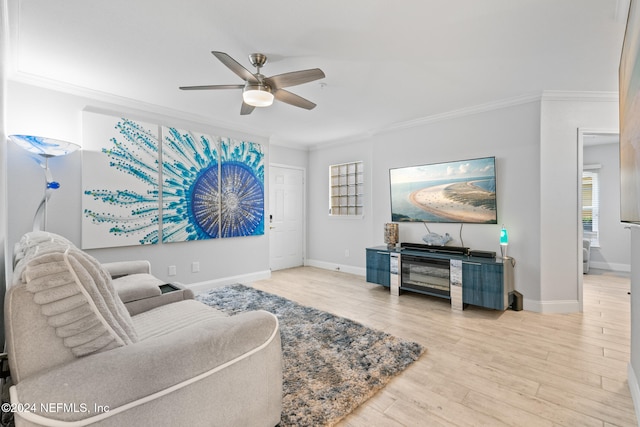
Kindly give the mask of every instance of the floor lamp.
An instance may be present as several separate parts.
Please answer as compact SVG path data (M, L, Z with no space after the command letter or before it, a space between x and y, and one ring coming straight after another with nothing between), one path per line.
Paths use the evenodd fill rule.
M44 137L24 135L10 135L9 139L30 153L36 155L35 157L41 167L43 168L45 176L45 188L44 195L34 215L33 226L34 231L46 230L47 218L47 205L53 191L60 188L60 182L54 181L48 165L48 158L66 155L75 151L81 146L70 142L62 141Z

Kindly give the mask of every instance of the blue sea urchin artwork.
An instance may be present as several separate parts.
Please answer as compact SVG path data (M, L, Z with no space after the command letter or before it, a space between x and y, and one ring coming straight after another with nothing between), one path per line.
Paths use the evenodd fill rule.
M221 237L231 237L264 234L264 155L259 144L249 142L230 140L222 140L221 145L221 184L220 188L221 202Z
M163 128L164 139L163 154L163 242L210 239L210 238L244 236L264 234L264 157L260 145L255 143L222 139L172 128Z
M83 153L83 215L82 242L83 248L93 248L158 243L159 237L158 126L94 113L85 113L84 132L85 149Z
M119 119L110 129L102 129L102 133L116 130L118 135L107 139L109 144L92 154L103 157L83 164L83 186L85 176L92 177L93 163L105 163L104 157L108 158L109 176L101 176L102 182L115 182L121 185L116 188L84 188L84 200L93 208L84 208L83 231L83 247L106 247L130 244L132 236L136 236L138 244L185 241L264 234L264 155L260 144L200 134L169 127L162 127L162 145L150 127L131 120ZM109 241L102 246L91 243L85 246L85 234L94 236L93 242ZM100 227L100 233L86 225L87 220ZM114 122L114 117L102 116L100 120L110 119ZM99 202L104 209L94 208ZM88 113L89 118L98 114Z

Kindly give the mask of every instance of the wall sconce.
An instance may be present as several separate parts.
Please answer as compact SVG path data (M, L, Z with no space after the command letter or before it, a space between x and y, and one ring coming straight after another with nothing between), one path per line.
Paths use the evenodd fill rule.
M73 152L80 148L80 146L70 142L62 141L44 137L24 135L10 135L9 139L28 152L38 156L35 157L39 164L44 169L45 179L45 188L44 195L35 213L33 223L33 231L46 230L47 216L47 205L53 191L60 188L60 183L53 180L52 175L48 166L48 159L51 157L63 156Z
M503 258L507 257L508 235L507 231L506 229L503 224L501 231L500 232L500 245L502 259Z
M399 229L398 224L394 223L386 223L384 227L384 241L389 249L394 248L399 240Z

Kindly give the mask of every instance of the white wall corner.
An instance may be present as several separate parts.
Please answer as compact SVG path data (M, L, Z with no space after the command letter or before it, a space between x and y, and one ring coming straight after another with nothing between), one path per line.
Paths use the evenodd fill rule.
M192 290L197 294L198 293L205 292L212 289L221 287L232 284L243 283L250 283L254 281L265 280L271 278L271 270L266 270L240 275L200 282L184 285L188 288Z
M542 313L552 313L559 314L580 312L579 302L576 300L552 301L539 301L523 298L523 308L524 310Z
M636 415L640 414L640 387L635 373L633 367L630 362L628 365L628 383L630 391L634 405L634 408ZM640 421L638 421L638 425L640 426Z
M605 270L617 272L630 272L631 268L630 264L614 263L604 262L590 261L590 268Z

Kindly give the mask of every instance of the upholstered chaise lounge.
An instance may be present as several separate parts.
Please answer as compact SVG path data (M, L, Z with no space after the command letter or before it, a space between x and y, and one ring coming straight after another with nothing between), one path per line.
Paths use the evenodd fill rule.
M122 278L114 280L108 270L93 258L62 237L49 233L36 232L26 234L16 246L14 280L5 297L5 320L8 356L13 384L10 394L17 426L45 425L164 426L273 426L280 422L282 391L281 347L277 319L272 314L262 311L249 312L230 317L190 298L190 292L181 292L178 297L162 297L153 287L153 278L140 263L132 263L134 275L127 275L127 264L110 265L111 273ZM129 300L128 307L137 314L131 315L119 296L113 282L118 283L119 292ZM156 295L146 296L138 290L145 288ZM148 282L135 292L137 280Z

